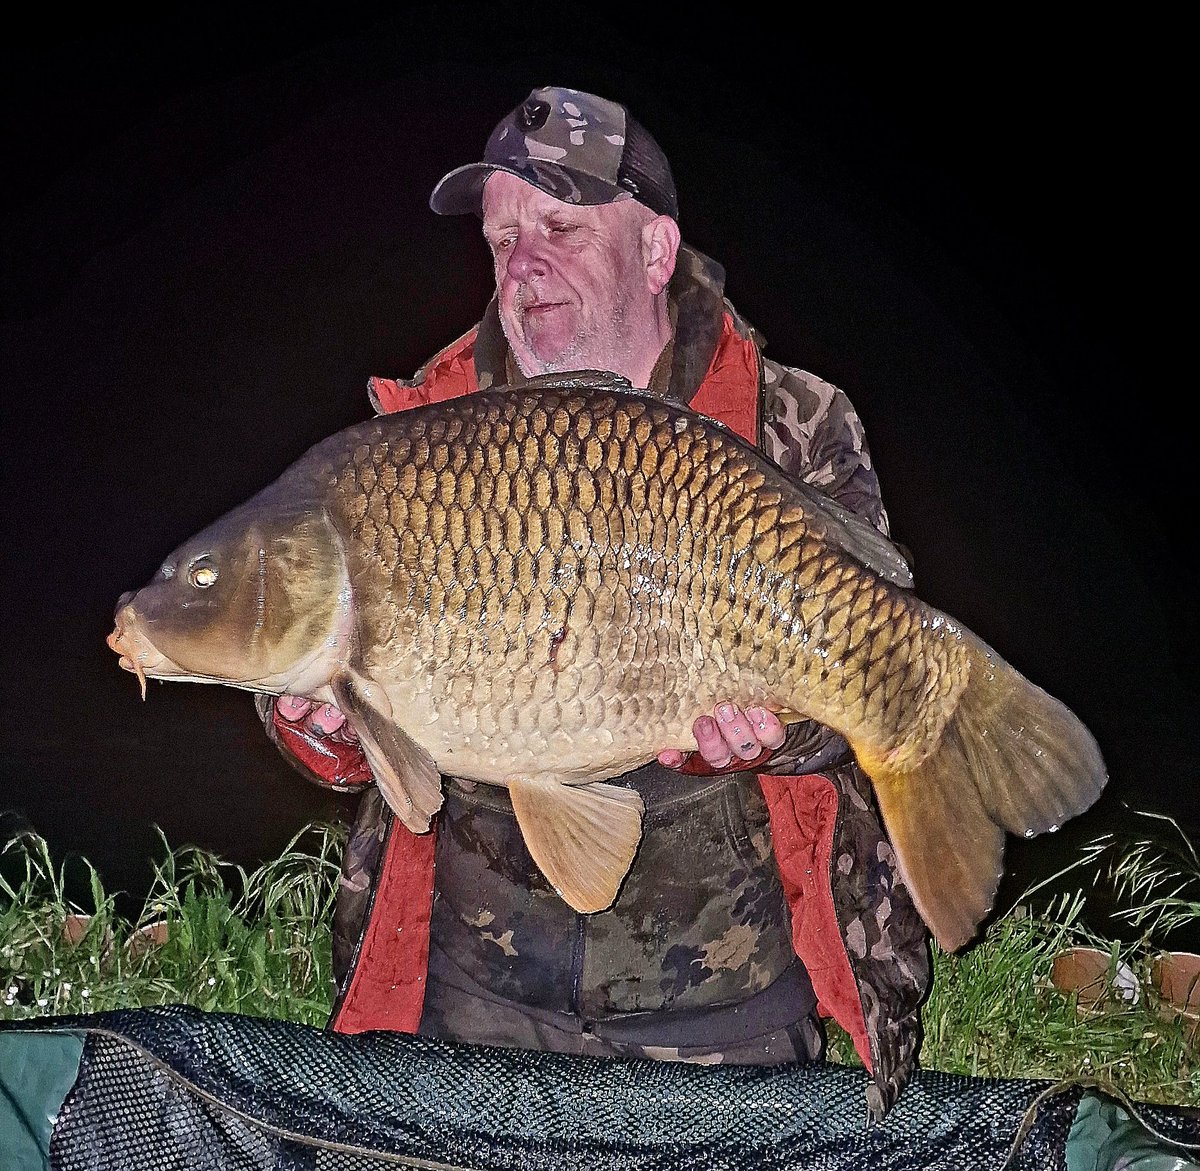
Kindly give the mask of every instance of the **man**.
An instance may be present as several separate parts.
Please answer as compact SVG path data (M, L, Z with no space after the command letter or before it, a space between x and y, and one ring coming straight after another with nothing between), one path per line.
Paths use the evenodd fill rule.
M525 850L506 791L446 777L444 806L430 835L413 835L391 817L374 787L363 798L349 845L335 925L335 967L340 987L330 1026L340 1031L399 1027L456 1040L578 1053L752 1063L821 1060L825 1046L819 1016L833 1016L850 1032L874 1079L868 1101L878 1117L892 1104L911 1072L919 1040L919 1008L929 984L928 938L898 875L868 784L840 737L813 723L783 728L771 713L724 704L695 723L698 755L665 745L659 760L620 779L640 792L646 807L644 836L630 874L610 910L580 916L553 893ZM494 129L481 162L454 169L436 185L430 204L438 214L479 213L494 262L496 293L478 325L434 357L411 381L371 379L371 401L381 413L566 371L605 370L718 419L886 533L887 521L858 418L841 390L763 358L761 339L724 298L721 267L681 242L674 182L662 150L624 107L591 94L550 87L536 90ZM340 713L296 696L261 704L269 730L289 759L314 780L347 788L370 785L370 773Z

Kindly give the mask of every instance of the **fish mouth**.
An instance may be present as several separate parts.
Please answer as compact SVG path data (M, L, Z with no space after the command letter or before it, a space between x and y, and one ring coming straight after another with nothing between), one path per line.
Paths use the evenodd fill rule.
M147 677L161 674L172 666L163 655L139 634L132 622L131 608L127 607L118 612L113 630L106 638L106 645L119 656L119 666L138 678L142 700L147 699Z

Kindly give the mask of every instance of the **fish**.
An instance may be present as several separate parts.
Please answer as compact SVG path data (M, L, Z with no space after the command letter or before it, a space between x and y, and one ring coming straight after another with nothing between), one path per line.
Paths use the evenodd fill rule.
M768 708L788 723L812 718L843 736L871 783L905 885L939 946L954 952L970 941L994 905L1008 833L1028 837L1054 830L1095 803L1108 778L1098 743L1082 721L953 617L919 599L906 559L884 534L801 479L787 473L721 423L595 371L474 394L356 423L317 443L266 487L175 549L146 586L119 599L108 644L146 692L147 679L214 683L261 693L306 695L345 712L389 807L410 831L425 833L441 804L444 774L507 788L525 845L549 885L575 910L589 914L612 906L638 849L644 810L638 792L618 779L671 746L694 751L693 721L722 700Z

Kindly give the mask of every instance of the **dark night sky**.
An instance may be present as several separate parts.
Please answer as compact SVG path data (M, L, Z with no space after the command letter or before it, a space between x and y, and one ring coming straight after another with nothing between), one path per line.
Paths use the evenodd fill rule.
M863 415L896 536L914 552L919 593L967 624L1085 719L1100 741L1114 778L1100 806L1057 838L1014 847L1012 885L1049 872L1087 835L1128 821L1121 803L1170 813L1199 830L1193 450L1177 388L1185 373L1171 274L1185 246L1177 71L1127 30L1080 45L972 37L970 54L926 46L838 54L814 35L807 50L755 20L693 25L683 41L633 7L559 32L527 28L554 10L492 4L301 10L286 28L223 12L57 29L9 43L3 238L5 736L0 807L18 810L62 853L75 849L98 863L111 886L139 890L156 846L150 826L248 863L270 854L307 820L350 807L299 780L265 742L246 695L222 688L153 686L146 705L104 644L116 596L143 583L175 544L265 484L323 435L366 416L368 374L404 375L473 322L488 298L489 272L476 220L436 218L425 201L440 174L477 156L493 123L537 84L570 84L625 101L661 141L675 168L684 238L727 266L729 297L768 337L768 354L842 385Z

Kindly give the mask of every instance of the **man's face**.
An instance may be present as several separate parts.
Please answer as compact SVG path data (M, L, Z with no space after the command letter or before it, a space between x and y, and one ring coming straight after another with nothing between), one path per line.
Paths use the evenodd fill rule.
M630 366L640 362L648 346L653 347L651 363L662 345L654 333L653 296L643 244L643 228L657 217L650 210L630 199L592 207L565 203L513 175L497 171L486 180L483 199L483 231L493 257L500 321L519 365L526 376L580 369L605 369L630 377Z

